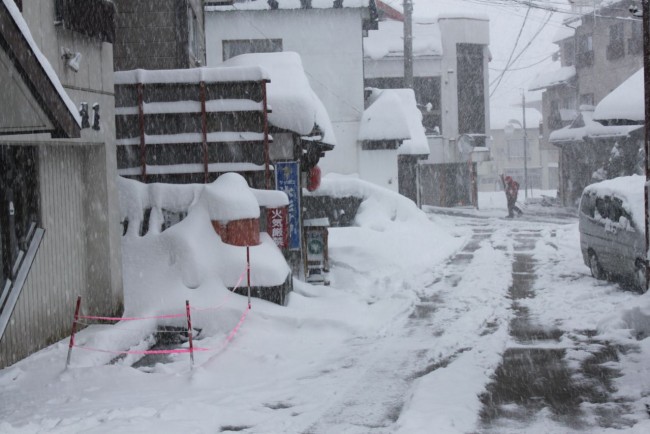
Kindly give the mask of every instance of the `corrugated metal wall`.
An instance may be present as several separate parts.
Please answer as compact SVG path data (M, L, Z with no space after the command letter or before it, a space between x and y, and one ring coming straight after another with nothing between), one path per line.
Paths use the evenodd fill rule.
M39 147L39 172L41 225L45 230L44 238L4 336L0 342L0 368L11 364L31 353L68 335L77 295L83 295L87 287L87 276L84 216L84 181L83 172L86 151L82 147L49 145Z

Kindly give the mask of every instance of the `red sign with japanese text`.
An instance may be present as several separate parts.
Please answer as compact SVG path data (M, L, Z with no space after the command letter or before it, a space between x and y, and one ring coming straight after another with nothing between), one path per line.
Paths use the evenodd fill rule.
M288 248L288 214L287 207L283 207L281 208L268 208L266 212L267 231L277 246L281 248Z

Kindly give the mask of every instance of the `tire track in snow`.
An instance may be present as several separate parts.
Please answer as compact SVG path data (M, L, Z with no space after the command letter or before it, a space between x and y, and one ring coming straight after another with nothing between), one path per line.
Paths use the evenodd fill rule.
M484 222L477 221L473 236L463 249L440 267L432 283L418 292L419 301L401 322L394 322L395 328L384 337L356 342L364 348L358 348L355 365L349 368L354 372L354 380L322 413L316 416L311 424L299 431L306 433L393 433L400 425L399 420L414 382L436 370L453 364L456 359L473 350L473 346L485 335L493 333L504 325L498 318L507 317L505 295L510 284L510 259L507 253L508 247L504 231L495 229ZM495 266L508 272L493 272Z

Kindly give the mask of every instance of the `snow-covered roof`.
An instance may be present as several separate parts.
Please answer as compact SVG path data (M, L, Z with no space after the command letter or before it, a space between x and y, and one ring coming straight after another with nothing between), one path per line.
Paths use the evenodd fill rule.
M514 107L492 107L490 109L490 130L502 130L513 120L519 121L523 127L522 116L523 109ZM526 121L526 129L535 129L539 128L539 125L542 120L542 114L536 109L529 107L525 109Z
M608 139L621 137L627 137L630 133L643 127L643 125L615 125L605 126L593 119L594 116L593 107L589 106L582 106L580 115L576 118L572 124L563 128L553 131L549 136L549 142L554 144L573 143L583 141L587 138L596 139Z
M390 140L405 140L411 138L409 126L406 115L401 105L401 101L397 94L391 90L387 90L381 91L375 88L373 92L378 94L375 98L373 103L363 112L360 125L360 129L358 137L359 141Z
M565 66L553 71L541 73L529 84L528 90L538 90L567 83L576 76L576 71L575 66Z
M484 21L489 21L489 17L487 14L476 12L460 11L455 12L447 12L439 14L438 17L439 20L447 19L451 20L460 19L466 19Z
M364 53L364 57L368 57L374 59L379 59L392 56L403 56L404 52L403 31L403 23L398 21L390 20L378 22L378 30L370 31L367 37L363 39ZM413 57L434 56L442 56L442 47L440 31L437 22L420 23L416 22L413 25Z
M359 141L386 140L403 140L402 144L398 149L398 154L426 155L430 153L424 127L422 125L422 114L418 108L413 89L373 89L370 99L371 105L363 112L359 135Z
M268 102L273 107L273 111L268 115L269 123L276 127L295 132L302 135L310 135L317 124L323 135L321 142L334 146L336 141L330 118L323 104L311 87L303 67L300 56L293 52L280 52L278 53L257 53L245 54L233 57L224 62L223 66L260 66L269 73L271 80L267 87Z
M645 118L644 107L644 69L642 68L635 73L605 97L601 101L596 107L594 114L594 119L599 120L612 120L616 119L643 122Z
M186 83L199 83L203 81L207 83L228 82L261 81L270 79L269 74L264 70L258 66L244 66L246 67L215 68L203 67L199 68L168 70L148 70L140 69L115 72L115 85L142 83L147 84Z
M551 41L556 44L566 39L573 37L575 34L575 28L567 25L562 25L564 26L559 27L556 32ZM577 27L581 23L572 24Z
M81 119L78 108L66 92L57 75L50 63L41 51L33 38L30 30L20 11L13 0L2 0L12 19L22 34L48 78L56 90L56 91L79 127L81 126Z
M594 193L599 197L613 196L617 197L623 201L622 207L631 215L636 227L644 232L645 227L644 194L645 176L631 175L612 179L589 185L584 189L585 193Z
M235 0L230 4L212 4L208 1L206 1L205 11L232 11L255 10L266 10L277 9L281 10L298 9L305 9L304 0L277 0L273 1L257 0ZM342 0L341 8L364 8L370 6L372 0ZM311 0L311 9L330 9L334 8L334 0Z

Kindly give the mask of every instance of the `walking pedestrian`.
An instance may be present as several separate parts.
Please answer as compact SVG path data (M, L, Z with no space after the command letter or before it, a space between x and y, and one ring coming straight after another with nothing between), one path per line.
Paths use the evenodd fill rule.
M502 173L501 177L507 201L508 213L508 218L513 218L515 211L519 216L524 213L516 205L519 187L519 183L510 176L504 176Z

